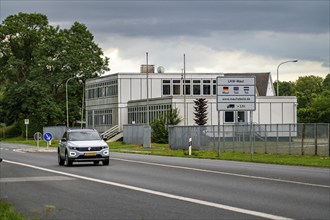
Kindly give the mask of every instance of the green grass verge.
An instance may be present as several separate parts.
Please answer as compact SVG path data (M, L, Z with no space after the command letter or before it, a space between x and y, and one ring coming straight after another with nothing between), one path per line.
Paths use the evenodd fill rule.
M3 220L24 220L25 218L20 214L14 210L12 208L10 204L6 202L0 201L0 219Z
M220 160L224 160L241 161L248 162L267 163L272 164L291 165L306 166L321 167L330 168L330 157L326 156L316 156L279 154L272 154L254 153L252 162L250 153L233 152L228 151L220 153ZM218 152L215 151L193 150L191 156L188 155L188 150L171 150L168 146L168 144L159 144L153 143L151 148L145 148L140 145L126 144L122 142L112 142L109 144L111 152L134 153L140 154L155 155L165 156L182 157L192 158L211 159L219 159ZM36 146L37 144L35 140L29 140L27 141L23 138L12 138L1 140L10 143L26 144ZM42 140L39 142L39 146L43 147L47 147L47 142ZM57 147L60 140L53 140L51 147Z
M297 155L277 154L266 154L254 153L252 162L250 153L231 152L220 152L220 160L227 160L249 162L265 163L274 164L288 165L309 166L330 168L330 157L318 156ZM169 149L168 144L155 144L153 143L151 148L144 148L143 146L139 145L126 144L121 142L113 142L109 144L111 152L136 153L140 154L157 155L179 157L210 159L219 159L218 152L214 151L193 150L191 156L188 155L188 150L173 150Z

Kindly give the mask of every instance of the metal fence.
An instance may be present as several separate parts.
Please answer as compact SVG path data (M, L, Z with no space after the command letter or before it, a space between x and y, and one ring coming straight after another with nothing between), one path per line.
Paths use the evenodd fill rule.
M151 145L151 127L144 124L128 124L123 126L123 141L128 144L135 144L142 145L146 147L150 147Z
M67 128L65 127L67 126L53 126L49 127L43 127L43 134L45 134L47 132L52 134L53 139L61 139L63 135Z
M319 123L315 124L251 124L242 124L222 125L218 127L217 125L211 126L169 126L169 145L171 149L187 149L189 144L189 138L192 138L192 149L209 150L225 152L225 151L240 152L250 152L250 148L256 153L292 154L293 155L312 155L329 156L330 152L330 124L324 123Z

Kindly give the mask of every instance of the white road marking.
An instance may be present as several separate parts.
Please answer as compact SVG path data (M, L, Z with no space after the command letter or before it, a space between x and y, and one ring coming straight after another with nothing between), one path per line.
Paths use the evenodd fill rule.
M17 162L12 161L4 160L4 162L31 168L48 172L58 174L75 178L90 181L123 188L150 194L164 197L178 200L192 203L207 206L226 210L240 213L269 219L278 220L292 220L291 218L275 215L270 214L256 211L244 209L235 207L207 201L186 197L176 195L157 191L138 187L133 186L114 182L110 181L102 180L74 174L49 169L36 166Z
M138 161L126 159L118 158L113 158L112 156L111 160L116 160L128 162L137 163L149 165L159 166L171 168L188 170L211 173L224 175L235 176L239 177L257 179L271 181L287 183L303 185L309 186L326 188L330 188L330 186L328 185L324 185L308 183L301 182L288 180L281 179L277 179L264 177L248 175L232 173L217 171L203 169L187 167L171 165L155 163L150 162Z
M62 176L40 176L36 177L27 177L9 178L2 178L1 177L0 182L4 183L15 182L29 182L34 181L32 182L39 181L56 181L71 180L75 180L75 178L68 177Z

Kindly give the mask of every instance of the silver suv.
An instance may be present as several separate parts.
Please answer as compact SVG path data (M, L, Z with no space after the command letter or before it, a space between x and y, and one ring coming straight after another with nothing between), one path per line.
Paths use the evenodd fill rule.
M102 139L97 131L93 129L68 129L64 134L59 144L58 151L58 161L59 165L63 165L70 166L75 162L94 162L95 165L99 164L100 161L102 161L103 165L109 165L109 148L106 142Z

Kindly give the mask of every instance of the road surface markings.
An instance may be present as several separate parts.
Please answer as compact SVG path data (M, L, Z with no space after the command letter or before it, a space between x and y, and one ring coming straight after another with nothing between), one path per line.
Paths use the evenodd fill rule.
M1 177L0 182L5 183L22 182L28 182L45 181L56 181L71 180L75 180L75 178L68 177L64 176L41 176L37 177L27 177L9 178L2 178Z
M309 186L326 188L330 188L330 186L328 185L324 185L309 183L307 183L295 181L281 179L277 179L264 177L248 175L232 173L217 171L203 169L195 168L180 166L171 165L156 163L142 161L128 160L130 159L114 158L113 157L110 159L114 160L125 161L125 162L138 163L142 164L158 166L170 168L181 169L194 171L211 173L224 175L235 176L239 177L256 179L279 182L286 183L296 184Z
M100 183L113 186L124 188L136 191L150 194L164 197L178 200L192 203L207 206L226 210L253 216L265 218L275 220L292 220L291 218L275 215L270 214L256 211L244 209L235 207L207 201L186 197L157 191L138 187L133 186L109 181L92 178L64 172L40 167L28 164L21 163L12 161L4 160L4 162L31 168L48 172L62 175L67 176L74 178Z

